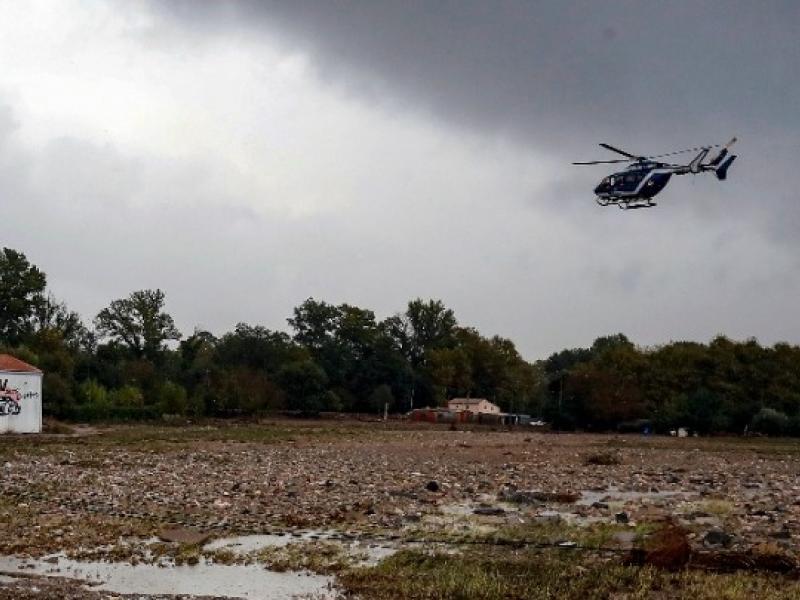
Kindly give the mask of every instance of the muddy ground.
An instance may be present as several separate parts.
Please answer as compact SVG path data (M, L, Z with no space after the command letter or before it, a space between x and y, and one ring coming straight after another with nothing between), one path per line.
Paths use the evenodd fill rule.
M676 567L729 560L719 570L762 569L762 564L747 557L767 555L779 565L770 571L791 580L800 551L800 443L787 440L716 438L682 438L540 433L534 431L450 430L445 427L374 423L281 421L234 425L218 423L179 427L124 427L79 430L76 435L0 436L0 555L42 557L60 552L72 558L142 562L169 561L168 566L199 561L280 563L283 570L297 567L331 575L356 565L337 555L327 563L310 557L236 556L203 550L207 539L256 534L301 535L310 556L320 551L312 543L320 537L338 543L360 542L364 547L448 549L513 547L570 550L578 561L625 561L656 532L667 526L679 529L690 549ZM41 579L19 569L0 578L0 598L121 597L114 592L88 591L72 580ZM199 538L180 539L180 532Z

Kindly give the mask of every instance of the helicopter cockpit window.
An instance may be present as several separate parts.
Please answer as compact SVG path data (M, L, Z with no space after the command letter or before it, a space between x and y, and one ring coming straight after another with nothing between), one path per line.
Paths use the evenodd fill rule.
M607 180L609 185L614 186L615 182L615 178L612 176L611 176L607 178Z

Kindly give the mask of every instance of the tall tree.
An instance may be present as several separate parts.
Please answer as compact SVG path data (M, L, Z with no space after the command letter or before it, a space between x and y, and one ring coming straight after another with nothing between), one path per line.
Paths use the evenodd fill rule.
M163 311L165 295L159 288L155 290L143 290L132 292L128 298L113 300L109 306L98 313L95 322L95 326L101 335L110 337L125 345L138 357L144 357L155 360L163 349L166 341L180 339L181 335L177 329L171 316Z
M312 350L321 350L332 340L340 315L340 308L322 301L318 301L313 298L309 298L300 305L294 308L294 316L288 319L289 324L295 331L294 340Z
M216 351L220 364L227 366L245 366L255 369L261 370L270 375L276 372L286 363L305 358L308 354L290 339L288 334L284 332L273 331L261 326L252 326L245 323L237 323L234 332L225 333L216 343Z
M311 413L326 409L326 390L328 379L324 371L310 359L305 361L290 363L284 366L278 374L278 379L287 396L288 409Z
M457 324L453 311L445 307L441 300L432 300L424 301L419 298L409 302L405 313L388 318L383 322L382 327L394 340L397 348L401 350L415 368L423 362L427 350L451 347L455 346L455 335Z
M35 309L41 302L46 283L46 275L35 266L31 265L23 253L9 248L3 248L0 252L0 341L10 345L20 344L32 329L32 319Z
M78 313L69 309L65 303L58 300L50 293L35 305L32 317L32 326L37 337L47 338L55 335L61 338L65 344L74 349L89 345L90 334L84 325Z

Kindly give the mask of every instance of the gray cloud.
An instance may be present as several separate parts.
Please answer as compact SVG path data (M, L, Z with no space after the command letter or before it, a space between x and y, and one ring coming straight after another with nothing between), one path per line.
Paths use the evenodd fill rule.
M287 43L312 52L323 73L333 81L345 80L363 93L399 95L415 107L425 106L441 118L453 119L469 126L490 126L511 135L519 134L563 143L578 135L591 139L622 136L628 145L651 147L657 135L670 141L719 134L732 126L766 134L784 131L800 86L796 73L800 57L797 41L799 10L795 2L612 2L318 2L308 1L278 2L242 0L224 3L166 2L163 8L185 25L225 33L234 28L281 37Z
M125 112L106 111L87 127L26 140L28 129L44 129L11 88L0 108L0 188L6 207L2 243L19 248L47 271L56 292L89 318L113 298L143 287L162 287L183 331L200 324L220 333L242 320L283 328L292 307L308 296L369 306L386 316L415 296L443 298L464 323L514 339L530 359L619 330L646 345L680 338L707 339L720 331L735 337L800 341L793 300L800 295L800 262L797 257L800 208L793 180L798 146L798 9L794 3L713 3L249 2L186 2L153 2L154 11L140 21L137 8L124 13L136 24L118 36L125 44L107 55L124 60L95 66L96 50L70 68L65 80L113 82L141 100L133 117L162 124L167 133L153 141L137 138ZM741 158L724 185L710 177L676 178L659 198L660 209L630 213L594 206L591 190L605 169L570 167L569 160L604 157L596 142L607 141L637 152L658 152L727 138L741 135ZM286 64L262 57L262 41L286 54L310 57L309 74L289 60L289 70L325 88L291 92L294 78L261 80ZM67 92L44 107L70 125ZM277 112L266 110L275 97L283 102ZM111 93L108 108L123 100ZM255 87L234 88L251 79Z
M800 9L796 2L640 2L338 2L241 0L223 3L169 2L156 5L187 28L223 36L235 31L280 38L287 47L311 53L323 77L333 85L344 87L367 102L391 103L398 110L416 110L459 126L508 137L547 151L565 164L558 176L566 181L559 195L566 201L590 196L590 188L603 174L602 168L568 169L569 160L613 157L595 144L606 140L639 153L656 153L722 141L737 133L743 140L738 149L747 157L734 167L732 184L709 191L711 198L725 198L723 211L697 207L697 217L720 218L719 212L735 211L776 238L793 244L799 237L793 234L800 219L800 203L792 177L800 144L800 115L796 108L800 93ZM696 199L695 190L684 180L674 182L675 195ZM565 193L571 181L580 182L582 195Z

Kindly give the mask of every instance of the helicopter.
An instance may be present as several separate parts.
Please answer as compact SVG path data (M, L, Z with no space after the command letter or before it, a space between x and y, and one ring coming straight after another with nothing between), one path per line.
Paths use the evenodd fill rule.
M599 143L601 147L626 157L622 159L576 162L572 165L588 165L622 163L627 162L632 163L623 171L614 173L604 178L594 190L597 203L601 206L615 205L622 209L630 209L649 208L657 205L652 199L665 187L673 175L694 174L713 171L719 180L726 180L729 167L737 156L729 153L729 148L738 140L735 136L725 145L717 144L686 149L654 156L645 156L635 155L605 143ZM658 161L658 159L693 151L699 152L688 164L682 165ZM709 162L703 162L713 148L722 148Z

